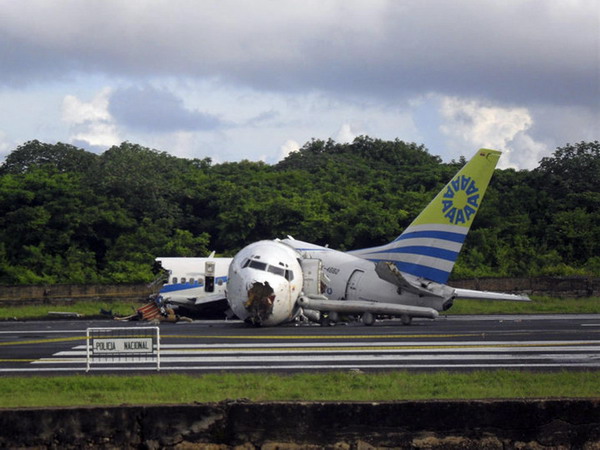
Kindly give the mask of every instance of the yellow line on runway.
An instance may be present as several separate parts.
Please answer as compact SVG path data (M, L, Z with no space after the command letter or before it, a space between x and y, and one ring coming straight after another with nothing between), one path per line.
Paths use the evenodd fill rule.
M47 339L29 340L25 341L5 342L0 343L0 346L26 345L32 345L44 343L61 342L80 340L86 340L86 336L81 336L77 337L53 338Z
M27 362L31 363L39 360L37 359L0 359L0 363L5 362Z
M414 334L406 335L397 335L393 334L389 335L312 335L308 336L304 335L282 336L274 335L270 336L264 335L241 335L237 336L233 335L161 335L161 339L165 338L188 339L216 339L265 340L312 340L321 339L325 340L342 339L405 339L428 338L442 338L465 337L472 337L485 336L485 333L467 333L465 334L436 334L418 335Z

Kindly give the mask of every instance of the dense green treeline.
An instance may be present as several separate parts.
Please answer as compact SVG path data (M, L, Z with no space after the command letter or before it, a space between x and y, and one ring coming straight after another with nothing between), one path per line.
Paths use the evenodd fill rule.
M10 153L0 168L0 284L36 283L140 282L152 279L152 264L155 256L201 256L213 250L228 256L252 241L289 235L344 250L382 244L396 237L464 163L464 159L446 164L417 144L360 137L350 144L314 140L276 165L246 161L214 165L210 159L185 159L126 142L99 155L62 143L27 142ZM600 275L600 142L582 143L561 147L532 171L497 170L452 276L456 277L588 274Z

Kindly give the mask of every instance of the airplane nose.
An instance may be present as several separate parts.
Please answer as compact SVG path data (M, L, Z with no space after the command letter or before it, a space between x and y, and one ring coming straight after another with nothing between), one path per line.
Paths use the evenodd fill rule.
M244 304L245 309L248 311L249 315L248 319L252 324L260 325L270 317L273 312L273 308L275 300L275 295L274 290L270 285L268 281L263 282L255 281L248 290L248 299Z

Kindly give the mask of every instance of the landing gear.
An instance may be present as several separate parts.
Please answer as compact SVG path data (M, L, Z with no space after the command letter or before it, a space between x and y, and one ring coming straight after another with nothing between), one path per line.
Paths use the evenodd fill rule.
M339 320L339 316L337 312L330 312L326 313L322 313L319 322L321 326L335 326L336 322L340 321Z
M363 312L361 319L364 325L369 326L373 325L375 321L375 318L373 314L369 312L365 312L364 314Z
M412 321L412 317L406 314L404 314L400 316L401 322L404 325L410 325Z

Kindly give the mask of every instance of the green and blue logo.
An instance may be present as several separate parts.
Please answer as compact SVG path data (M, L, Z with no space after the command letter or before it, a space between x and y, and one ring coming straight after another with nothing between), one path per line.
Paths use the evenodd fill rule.
M475 180L470 177L461 174L449 183L446 191L443 196L442 203L442 212L451 224L458 225L467 224L475 214L479 206L480 194L479 189L476 185Z

